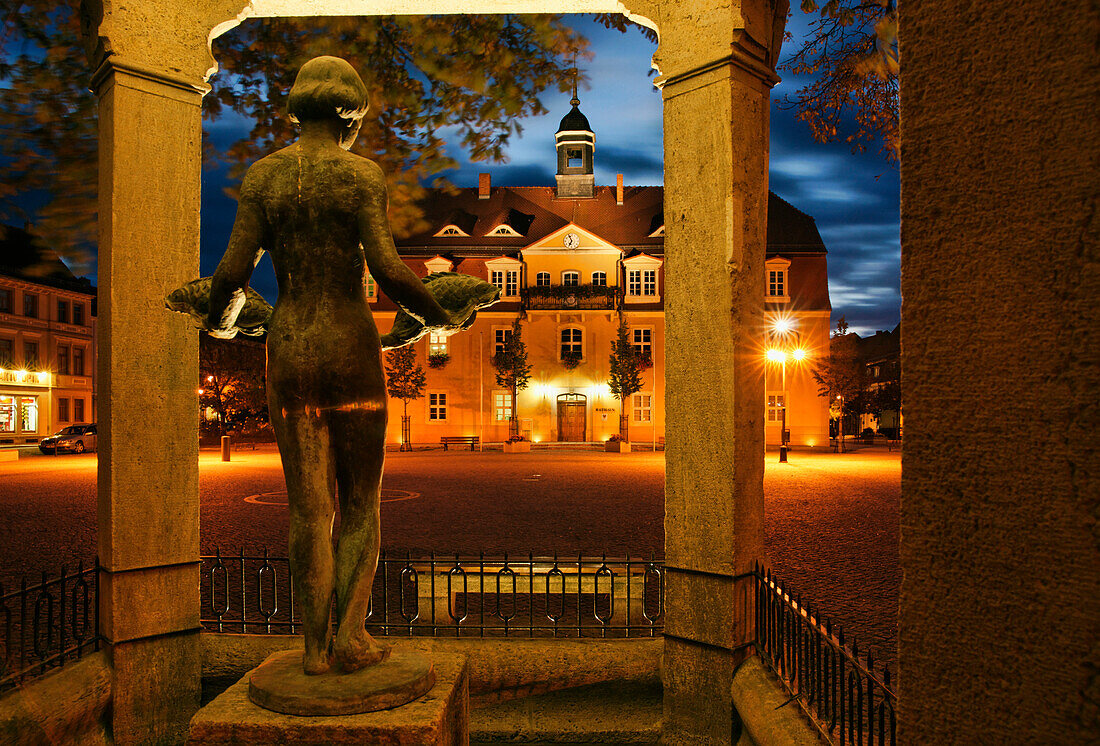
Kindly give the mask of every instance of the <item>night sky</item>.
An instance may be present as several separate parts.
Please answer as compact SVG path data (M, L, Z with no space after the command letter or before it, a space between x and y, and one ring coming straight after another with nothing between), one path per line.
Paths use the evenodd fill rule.
M815 144L807 127L774 103L799 86L790 73L773 91L771 151L771 189L804 212L814 217L829 253L830 290L834 321L844 314L852 330L864 335L897 325L900 314L899 271L899 178L897 169L874 151L856 156L845 143ZM578 15L569 21L590 39L595 57L590 62L580 61L591 83L580 91L581 107L598 138L595 159L596 184L613 185L617 173L623 173L626 185L659 185L663 183L661 99L648 74L655 46L636 31L623 33L606 29ZM523 121L523 135L510 141L507 164L467 163L461 148L453 147L450 153L462 166L446 174L458 187L476 187L478 172L490 171L495 186L553 185L555 167L554 132L569 107L570 94L553 91L542 98L550 113ZM202 243L202 275L211 275L225 247L235 211L235 203L224 195L225 169L209 167L203 170ZM247 123L231 114L205 127L215 147L222 148L248 133ZM276 284L267 257L254 274L253 287L274 301ZM796 11L788 26L797 39L805 31L804 15ZM786 51L795 49L795 42L787 42Z

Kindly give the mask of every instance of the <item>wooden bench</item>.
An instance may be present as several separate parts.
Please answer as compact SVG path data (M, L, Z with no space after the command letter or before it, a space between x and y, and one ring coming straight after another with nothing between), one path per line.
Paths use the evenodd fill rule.
M449 445L464 445L469 444L471 451L475 450L475 446L479 445L479 436L444 436L440 438L445 450L449 450Z

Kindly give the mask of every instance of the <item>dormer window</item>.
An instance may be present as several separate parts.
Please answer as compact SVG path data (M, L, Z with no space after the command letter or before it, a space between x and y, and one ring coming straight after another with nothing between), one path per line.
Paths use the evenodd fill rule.
M665 227L662 223L657 229L647 235L650 237L659 237L664 236L665 232Z
M502 224L497 227L487 234L489 236L518 236L521 234L518 233L508 225Z
M656 296L657 273L655 269L628 270L628 293L632 296Z
M434 235L434 237L468 237L467 233L463 231L455 225L447 225Z
M623 260L625 272L625 292L624 300L629 303L650 303L660 301L659 269L663 263L661 259L642 253Z
M536 286L541 287L549 287L551 284L551 276L549 272L539 272L536 276Z
M778 257L766 261L765 268L765 302L772 302L785 303L790 301L789 284L789 274L790 260Z
M502 298L516 297L518 294L518 280L519 274L518 270L495 270L490 273L490 283L500 289Z
M424 262L425 270L430 274L452 271L454 266L453 262L441 256L438 255Z
M562 273L562 285L568 287L579 286L580 273L576 271L566 271Z

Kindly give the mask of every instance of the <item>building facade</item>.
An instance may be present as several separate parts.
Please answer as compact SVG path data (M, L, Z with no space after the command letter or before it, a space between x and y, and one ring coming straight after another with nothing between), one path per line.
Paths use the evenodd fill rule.
M31 444L67 425L95 422L95 373L96 367L95 290L87 279L77 279L52 250L40 245L24 230L0 225L0 446Z
M483 442L502 441L509 436L513 392L497 385L492 360L519 319L532 370L529 386L517 395L518 430L534 442L596 442L619 432L620 411L627 418L631 442L656 446L664 439L664 370L677 363L664 355L664 236L663 187L624 185L620 174L614 187L594 185L595 135L574 96L572 109L563 119L556 135L557 173L555 187L493 187L489 173L480 175L479 186L451 193L432 191L424 205L428 230L397 241L399 254L418 276L450 270L479 277L501 288L501 302L481 312L469 330L447 338L430 336L415 345L428 378L424 398L409 403L412 442L438 443L443 436L479 436ZM772 193L769 200L766 313L768 328L761 330L760 362L766 379L767 405L764 426L768 443L779 444L785 422L792 443L819 446L828 443L828 408L808 370L816 353L828 350L830 311L825 248L812 219ZM608 388L609 358L621 319L632 343L648 362L641 390L620 403ZM397 309L368 279L368 294L379 330L389 329ZM393 417L387 437L392 444L400 441L400 417Z

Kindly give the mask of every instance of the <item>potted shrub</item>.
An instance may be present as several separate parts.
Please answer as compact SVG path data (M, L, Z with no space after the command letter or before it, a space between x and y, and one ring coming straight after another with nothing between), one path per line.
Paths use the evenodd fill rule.
M530 452L531 448L531 443L524 435L512 435L503 443L504 453L517 453Z
M446 366L449 361L449 354L445 352L439 352L428 355L428 364L430 368L436 369L440 369Z
M605 452L626 453L631 452L631 447L629 442L624 439L621 435L616 433L610 436L605 442Z

